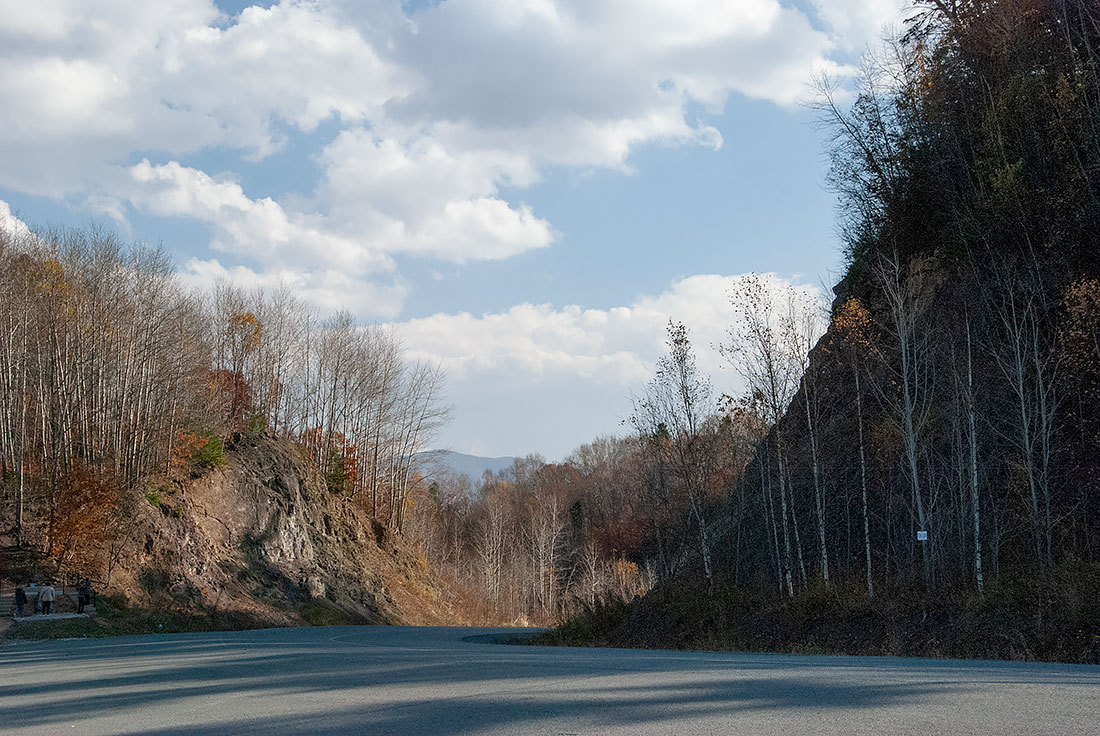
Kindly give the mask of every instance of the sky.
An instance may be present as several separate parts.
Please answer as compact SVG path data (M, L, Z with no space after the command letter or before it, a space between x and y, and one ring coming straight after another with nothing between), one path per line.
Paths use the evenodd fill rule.
M862 54L908 13L900 0L304 0L262 3L173 0L144 4L124 0L0 0L0 222L32 226L104 224L135 241L161 245L175 257L182 280L204 289L222 278L255 288L289 284L323 313L347 308L363 323L392 324L412 359L437 361L445 368L453 420L434 442L437 447L487 456L541 454L553 461L600 434L617 433L661 353L668 319L683 321L718 392L737 392L739 382L715 351L734 317L727 293L740 273L763 272L776 282L830 288L841 266L833 197L826 187L825 134L806 105L816 71L850 83Z

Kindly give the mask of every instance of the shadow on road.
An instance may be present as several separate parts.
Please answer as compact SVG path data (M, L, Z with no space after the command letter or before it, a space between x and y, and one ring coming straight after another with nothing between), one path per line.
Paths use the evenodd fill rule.
M506 646L464 641L455 631L332 628L149 637L29 645L0 650L0 723L45 727L99 716L208 707L213 702L271 705L241 709L230 705L203 725L204 733L262 732L266 734L301 733L463 733L496 727L520 731L554 719L578 718L595 725L627 727L698 716L733 715L764 709L852 710L894 705L950 693L957 695L980 684L1100 686L1100 668L921 660L922 677L900 677L915 666L903 660L600 650ZM174 734L194 733L196 724L165 726L143 720L131 733Z

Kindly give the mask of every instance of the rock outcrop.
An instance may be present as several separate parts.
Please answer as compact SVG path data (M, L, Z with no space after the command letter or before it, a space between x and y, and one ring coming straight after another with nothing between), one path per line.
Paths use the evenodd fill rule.
M423 560L405 541L374 520L359 504L331 492L317 472L300 458L292 445L268 436L237 435L226 447L224 465L183 483L163 483L137 502L132 533L111 572L109 589L126 595L132 605L143 607L177 606L213 614L230 613L274 625L309 623L442 623L454 620Z

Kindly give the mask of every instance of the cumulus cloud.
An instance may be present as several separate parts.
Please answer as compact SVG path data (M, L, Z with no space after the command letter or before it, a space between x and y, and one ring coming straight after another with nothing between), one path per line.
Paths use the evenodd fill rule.
M446 314L392 323L413 357L439 363L447 370L451 396L456 400L456 421L445 441L463 451L523 454L537 448L556 458L598 434L615 431L630 409L629 394L639 391L652 376L657 359L667 351L665 327L670 319L687 325L700 369L712 377L718 391L736 395L743 387L718 353L717 346L727 340L727 331L736 318L729 294L742 277L707 274L681 278L660 294L640 296L630 304L602 310L568 306L521 304L503 312L475 316L467 313ZM776 290L792 283L771 273L763 276L765 284ZM813 296L825 298L818 287L799 285ZM514 422L516 416L539 418L534 422ZM482 445L469 443L474 436Z
M900 27L906 19L913 14L913 3L908 0L812 0L815 10L828 26L839 43L847 49L859 51L868 47L872 48L877 47L882 38L885 29Z
M96 3L62 0L51 3L7 3L0 17L0 133L0 187L63 200L122 220L133 210L198 219L212 226L218 261L276 273L290 269L323 285L337 270L371 288L392 286L393 253L454 262L508 258L555 242L554 225L509 192L528 187L554 167L630 169L630 153L645 142L721 146L721 135L697 118L697 109L719 111L735 93L788 106L801 97L811 68L845 72L836 51L850 45L844 34L862 38L892 0L858 0L817 4L825 27L816 27L802 11L778 0L448 0L410 10L399 0L287 0L227 17L209 0L171 0L141 7L119 0ZM263 160L327 121L337 129L312 151L321 174L315 189L302 196L257 196L236 182L183 163L187 156L212 150L228 163ZM316 265L303 264L302 251L318 258Z
M536 175L528 159L503 150L445 146L435 137L417 135L405 140L377 136L366 129L343 131L318 157L327 173L317 199L326 205L329 218L346 230L367 233L374 248L390 253L411 252L457 262L505 258L533 248L548 246L555 236L549 223L535 216L527 206L512 206L495 195L500 181L530 183Z
M180 271L180 279L187 285L198 290L207 290L219 282L229 282L248 289L260 289L275 291L284 286L292 288L299 297L328 313L344 310L381 319L390 319L398 317L409 287L399 278L387 283L374 280L368 281L338 269L303 269L287 268L256 270L242 265L225 266L217 259L190 259Z
M119 0L92 5L74 0L46 4L51 9L29 10L25 2L15 12L7 2L0 24L3 64L0 68L0 92L14 105L4 117L5 147L65 145L74 139L83 142L91 158L110 161L140 150L156 150L175 156L214 146L240 148L261 156L279 147L278 120L307 131L332 114L364 119L413 83L406 72L381 60L358 28L344 26L319 4L294 2L245 9L230 25L210 0L173 0L139 7ZM7 178L29 174L5 167ZM65 168L65 161L51 156L51 164Z
M415 356L441 362L453 376L464 377L486 371L521 371L533 377L558 372L601 383L623 386L639 385L649 379L656 360L665 351L665 327L670 319L688 325L701 368L712 374L722 369L716 346L726 340L726 331L734 318L729 295L742 277L705 274L680 279L656 296L641 296L631 304L607 309L585 309L577 305L519 304L503 312L475 316L468 313L439 314L394 324ZM770 273L764 281L777 288L790 282ZM821 293L817 287L804 287L817 296Z
M354 274L365 275L392 269L392 261L382 252L365 247L356 240L333 233L326 228L310 222L311 218L301 213L289 213L271 198L249 199L238 183L231 180L217 180L198 170L173 163L156 166L144 161L127 169L133 184L129 199L155 214L190 217L215 226L214 249L248 256L260 263L349 269Z
M30 237L31 233L26 224L12 213L10 206L6 201L0 199L0 231L14 238L19 238Z

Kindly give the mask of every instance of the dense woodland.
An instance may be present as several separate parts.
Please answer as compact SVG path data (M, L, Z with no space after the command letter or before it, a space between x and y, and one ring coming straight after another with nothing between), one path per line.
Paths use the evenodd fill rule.
M855 94L822 78L816 105L831 136L832 184L838 193L847 269L830 305L816 304L809 292L775 286L767 277L746 277L731 296L729 337L718 349L747 385L744 395L717 397L695 363L690 327L670 322L667 353L651 383L638 389L627 438L603 439L581 448L561 465L517 467L515 478L491 479L474 505L441 501L445 533L433 541L432 558L453 566L515 612L544 611L605 595L613 597L696 579L719 600L738 590L758 601L813 600L823 592L868 601L918 594L918 614L931 600L982 601L990 595L1031 618L1029 631L1090 620L1100 554L1100 29L1100 6L1086 0L977 0L922 3L899 36L867 58Z
M215 465L236 434L270 432L294 441L338 493L417 545L431 570L469 593L488 620L551 621L691 578L711 597L730 590L781 602L832 590L869 601L917 590L983 599L989 591L1022 581L1051 607L1100 580L1100 6L1089 0L934 0L920 4L899 37L868 56L855 93L822 77L816 105L829 132L847 270L830 305L765 277L746 277L730 296L731 323L721 354L747 387L739 396L718 396L696 366L690 326L669 322L666 354L649 384L638 387L624 436L599 438L552 465L535 455L473 485L460 476L420 477L414 456L445 416L439 368L407 362L391 333L355 325L348 314L321 319L286 290L264 295L222 285L208 298L184 289L163 255L95 231L3 237L0 259L0 439L5 517L22 545L41 545L62 566L79 539L97 535L108 555L131 503L159 479L184 477Z
M0 235L0 451L5 529L15 546L43 551L60 573L72 567L100 575L125 542L127 521L135 503L152 503L163 492L174 493L187 479L221 464L235 437L268 433L291 440L327 480L330 488L396 532L402 529L415 476L413 455L446 417L440 368L406 361L397 338L382 329L358 327L346 313L323 319L286 289L267 294L220 284L210 295L184 289L165 254L146 247L124 245L109 232L94 230Z

